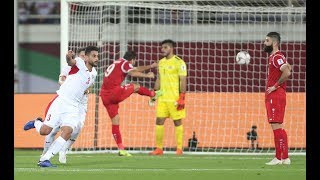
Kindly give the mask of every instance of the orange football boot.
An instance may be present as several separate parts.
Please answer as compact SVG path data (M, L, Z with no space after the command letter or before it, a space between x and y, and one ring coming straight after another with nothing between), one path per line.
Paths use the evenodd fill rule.
M149 153L149 155L163 155L163 150L159 148L156 148L155 150Z
M176 155L183 155L183 153L182 149L177 149L176 151Z

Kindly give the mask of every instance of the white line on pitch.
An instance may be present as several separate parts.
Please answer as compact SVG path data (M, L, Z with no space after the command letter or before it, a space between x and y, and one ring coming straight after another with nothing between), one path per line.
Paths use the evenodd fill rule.
M128 171L151 171L155 172L160 171L262 171L260 170L267 171L275 171L280 170L278 171L283 171L283 169L242 169L230 168L226 169L220 168L200 169L153 169L124 169L126 168L120 169L114 168L106 169L108 168L100 169L68 169L50 168L15 168L15 171L18 172L65 172L98 172L117 171L123 171L121 172ZM285 169L285 171L306 171L306 169Z
M161 157L155 156L146 156L132 155L134 156L129 158L136 158L147 159L151 158L168 159L197 159L195 158L204 159L220 159L239 160L246 160L263 159L270 159L270 157L236 157L218 156L186 156L182 157L166 156L159 156ZM69 157L74 158L91 158L96 157L98 156L80 155L68 155ZM19 156L15 156L15 158L35 157L39 157L40 159L40 156L35 155L25 156L21 156L17 155ZM123 158L116 155L117 156L105 156L109 159L114 159ZM101 157L100 155L99 157Z

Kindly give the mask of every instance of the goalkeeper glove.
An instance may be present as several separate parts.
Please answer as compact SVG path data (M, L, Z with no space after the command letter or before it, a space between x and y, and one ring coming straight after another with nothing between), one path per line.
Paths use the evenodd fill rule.
M185 93L180 93L179 98L177 101L177 110L180 110L184 109L185 103Z

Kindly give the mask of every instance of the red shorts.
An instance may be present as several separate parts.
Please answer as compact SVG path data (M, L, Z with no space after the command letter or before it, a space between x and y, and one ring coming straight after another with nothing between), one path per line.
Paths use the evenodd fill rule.
M129 97L134 91L134 84L130 83L132 84L127 84L123 86L119 86L110 90L104 91L103 90L100 94L102 101L104 105L105 106L110 118L112 119L114 117L118 114L119 104L121 102Z
M285 110L286 102L286 95L285 91L281 88L279 88L279 89L267 95L266 96L265 101L265 105L267 113L267 119L269 123L278 123L282 124L284 119Z

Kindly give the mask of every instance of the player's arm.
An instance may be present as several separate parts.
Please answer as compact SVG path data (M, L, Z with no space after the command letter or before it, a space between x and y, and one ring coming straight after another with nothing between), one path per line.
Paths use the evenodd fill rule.
M154 74L153 72L143 73L139 71L135 70L137 69L132 69L132 70L128 72L128 76L129 75L133 77L149 78L154 78Z
M177 110L181 110L184 109L185 105L185 97L187 85L187 68L185 63L183 61L180 65L179 70L179 98L177 102Z
M186 86L186 76L181 76L180 74L179 79L180 82L179 87L179 99L177 101L177 110L181 110L184 109L185 103Z
M62 85L66 79L66 76L62 74L60 74L59 77L58 81L59 85Z
M187 81L186 78L187 80L186 76L179 76L180 86L180 93L186 93L186 85L187 87L186 82Z
M282 73L277 83L280 84L281 84L289 79L289 77L291 74L291 65L288 63L284 64L284 65L280 67L280 70Z
M160 90L160 84L161 86L160 81L160 77L159 68L157 68L157 76L154 86L154 90Z
M285 63L287 64L283 64L280 68L281 73L282 72L280 77L276 83L271 87L270 86L267 90L268 93L270 93L280 87L281 84L289 79L289 77L291 74L291 69L292 69L290 64L289 63Z
M159 75L158 75L155 82L154 86L154 90L160 90L160 80Z
M88 87L84 93L85 94L89 94L91 91L92 93L92 91L94 84L92 84L89 88Z
M148 66L139 66L135 68L133 68L137 71L141 72L154 68L155 68L159 65L156 63L154 63Z
M69 66L65 66L62 70L59 76L58 81L59 85L62 85L66 79L71 69L71 67Z
M73 51L71 50L69 50L66 56L66 60L68 65L70 66L74 66L76 64L76 60L74 59L75 57L75 55Z

